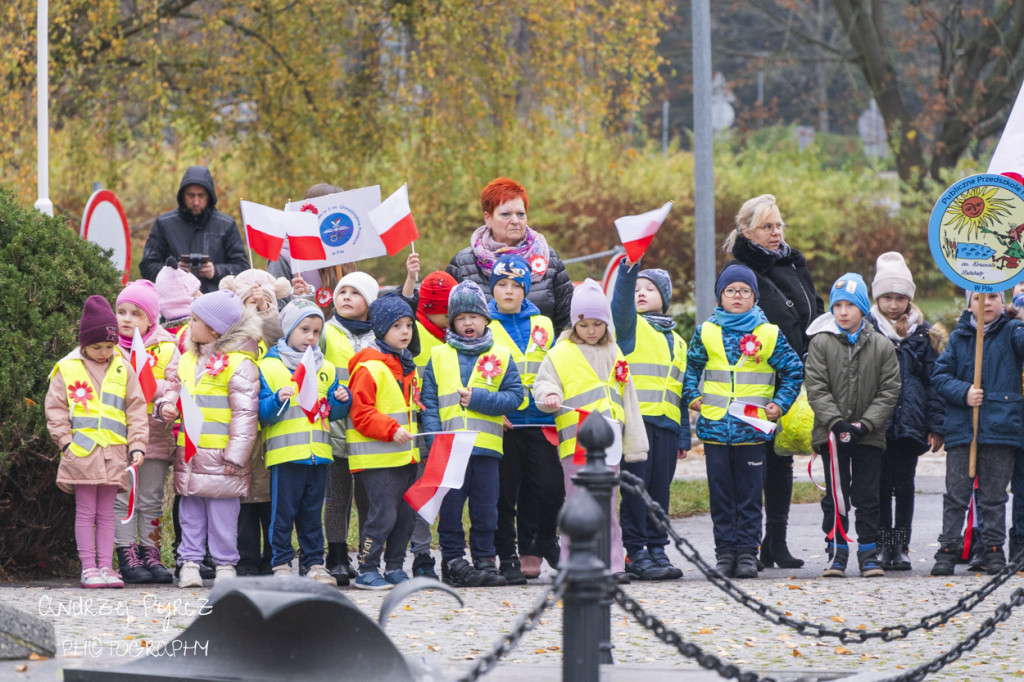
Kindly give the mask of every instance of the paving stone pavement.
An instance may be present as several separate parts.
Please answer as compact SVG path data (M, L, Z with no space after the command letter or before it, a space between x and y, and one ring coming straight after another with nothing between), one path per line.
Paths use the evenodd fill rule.
M931 632L919 632L902 641L849 644L807 638L788 628L771 624L709 584L693 566L682 562L685 572L681 581L630 584L625 590L685 639L743 669L757 672L788 671L790 680L798 672L828 671L875 679L906 672L940 654L973 632L1014 589L1024 585L1019 574L974 610ZM790 547L807 563L799 570L768 569L755 580L739 581L745 591L800 618L828 625L873 629L886 625L916 622L921 616L947 608L987 579L959 569L953 578L928 577L940 527L942 478L922 475L919 479L911 573L888 573L884 579L861 579L853 568L843 580L819 578L825 559L818 505L794 505L791 516ZM53 621L57 634L58 659L43 661L0 661L0 680L55 680L60 666L115 666L151 650L152 645L172 640L198 616L210 590L138 585L120 590L82 590L72 581L0 585L0 602ZM402 653L422 657L441 670L445 679L455 679L530 610L554 575L546 568L540 579L521 587L463 589L464 607L442 592L423 592L412 596L391 614L385 629ZM612 617L615 669L602 674L604 679L635 679L641 673L651 682L663 679L717 679L664 644L613 606ZM1024 676L1024 613L1016 612L976 649L929 679L1006 679ZM527 670L534 682L560 679L562 610L560 603L546 613L535 630L524 636L517 648L484 679L519 681ZM711 523L707 515L676 521L673 526L707 558L713 557ZM344 594L375 620L384 595L344 587ZM682 557L671 547L670 556L680 564Z

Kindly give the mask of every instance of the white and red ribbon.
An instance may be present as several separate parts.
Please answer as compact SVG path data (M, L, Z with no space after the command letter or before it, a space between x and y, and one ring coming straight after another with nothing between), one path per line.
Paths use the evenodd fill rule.
M130 486L128 501L128 514L126 518L120 519L120 524L127 524L132 520L135 512L135 502L138 476L137 471L137 467L134 465L130 465L125 469L128 471L131 483Z
M829 449L830 468L832 483L832 492L834 511L834 526L827 536L828 540L836 540L837 532L848 543L850 542L840 518L847 517L846 511L847 509L845 497L842 491L837 462L837 447L834 433L830 432L828 441ZM839 512L841 507L843 513Z

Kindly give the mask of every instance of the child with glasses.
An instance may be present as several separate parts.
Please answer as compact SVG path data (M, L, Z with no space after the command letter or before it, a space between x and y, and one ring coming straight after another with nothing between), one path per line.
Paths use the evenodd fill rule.
M704 445L718 572L727 577L752 578L757 576L756 554L760 540L761 516L761 497L767 449L772 437L764 422L776 420L787 412L799 394L803 373L802 363L777 326L770 323L757 305L758 289L755 273L742 264L726 266L715 283L719 305L707 321L697 327L689 345L682 394L689 408L701 412L695 428Z

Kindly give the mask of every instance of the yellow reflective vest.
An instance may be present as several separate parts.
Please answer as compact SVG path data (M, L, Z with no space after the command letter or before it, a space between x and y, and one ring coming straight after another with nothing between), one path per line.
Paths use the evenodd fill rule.
M499 321L494 320L489 324L495 343L505 346L510 350L512 359L516 365L523 385L524 399L517 409L522 410L527 408L529 404L529 392L534 383L539 368L555 340L552 321L544 315L532 315L530 319L530 341L525 352L521 350Z
M603 378L599 377L579 349L577 344L570 341L563 341L552 348L549 355L563 385L563 396L562 407L555 413L555 423L559 440L559 456L564 459L573 455L576 448L576 437L579 421L578 409L590 412L598 412L623 424L625 420L625 412L623 408L623 384L617 381L614 369L609 377ZM617 348L616 364L626 359Z
M437 385L437 398L442 431L459 431L464 430L479 431L473 446L503 454L503 417L487 415L460 406L459 388L477 389L498 392L511 361L511 351L506 347L495 342L492 348L478 356L466 387L462 385L458 354L454 348L446 344L435 348L431 355L431 365ZM483 362L490 362L496 374L488 380L480 370Z
M263 424L262 429L265 446L266 467L288 462L309 460L313 463L329 463L333 461L327 420L318 418L312 424L298 401L298 395L296 391L281 414L280 419L272 424ZM280 357L263 357L258 364L262 376L271 390L275 391L291 385L292 370L287 369ZM316 375L318 398L325 398L336 377L336 371L333 364L325 360Z
M65 358L56 364L50 375L51 379L59 370L67 388L72 435L69 451L80 458L90 454L96 446L105 446L127 444L126 392L127 380L127 369L120 355L116 353L111 356L108 368L99 391L96 391L82 360L77 358ZM74 399L76 391L82 391L79 402Z
M198 357L195 352L189 351L181 356L179 363L179 375L183 391L187 390L194 398L203 415L203 427L197 447L207 449L225 449L229 440L229 427L232 413L229 398L228 382L241 362L247 359L257 361L252 353L243 351L232 351L225 354L229 360L227 366L213 377L205 369L197 383L195 373ZM184 429L180 429L176 445L185 446L185 436Z
M349 382L349 362L355 354L355 350L345 333L333 323L325 323L323 333L325 341L324 352L324 358L335 366L339 382L347 387Z
M349 454L349 469L354 472L358 470L400 467L410 463L417 463L421 459L415 438L406 444L382 441L365 436L352 426L349 418L346 432ZM364 368L369 371L377 387L375 409L397 421L399 425L414 435L418 431L412 403L412 396L403 395L403 390L388 366L380 360L367 360L358 364L355 369ZM415 390L415 384L410 383L409 392Z
M735 366L729 363L724 346L721 326L706 321L701 328L701 340L707 352L708 360L703 373L703 390L701 414L706 419L719 420L725 417L729 404L735 399L758 406L758 418L765 419L764 407L773 399L775 388L775 370L767 363L775 348L779 332L779 327L767 323L759 325L752 333L762 345L754 356L741 355Z
M425 328L418 319L416 323L420 345L420 353L414 357L419 385L422 386L422 381L426 366L431 358L431 353L434 348L445 345L444 341L438 339Z
M635 349L626 357L637 394L641 415L651 417L664 416L677 423L681 423L682 414L681 405L682 401L683 379L686 369L687 343L674 331L670 332L673 344L671 356L663 332L658 331L640 315L637 315Z

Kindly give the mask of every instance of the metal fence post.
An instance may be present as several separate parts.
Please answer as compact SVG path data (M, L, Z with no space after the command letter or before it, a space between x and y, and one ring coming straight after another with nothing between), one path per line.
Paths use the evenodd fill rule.
M606 450L614 441L614 433L610 424L601 414L595 412L590 414L579 427L577 437L580 443L586 450L586 463L572 480L579 487L588 491L599 508L601 522L596 547L597 556L610 571L611 535L611 500L619 480L614 471L606 465ZM600 664L613 664L610 621L611 603L609 584L601 598L600 625L601 631Z
M564 596L563 623L563 682L591 682L599 678L602 637L601 620L602 599L606 596L608 574L605 565L597 555L597 538L600 532L601 520L600 506L586 489L582 488L564 504L559 520L560 528L570 537L570 552L567 567L567 579Z

